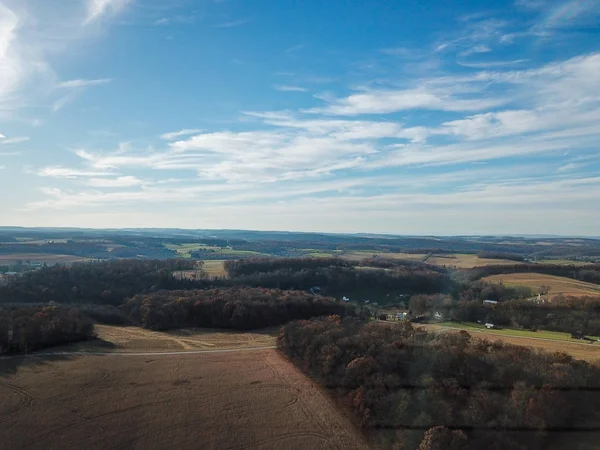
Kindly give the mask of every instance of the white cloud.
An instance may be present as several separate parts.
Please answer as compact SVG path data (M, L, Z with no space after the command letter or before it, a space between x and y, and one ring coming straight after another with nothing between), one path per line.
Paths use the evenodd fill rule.
M550 29L570 28L579 27L586 24L597 24L597 18L600 13L600 3L596 0L567 0L557 2L553 5L546 2L542 4L539 2L527 2L529 8L539 10L541 13L540 17L533 28L537 30Z
M60 110L68 104L72 102L79 96L81 92L77 90L72 91L63 95L54 101L52 105L52 112L56 112Z
M476 111L495 107L502 104L506 101L498 98L460 98L452 94L452 90L440 91L431 90L425 87L419 87L414 89L400 90L373 90L355 94L334 101L326 107L309 109L308 112L315 113L337 115L386 114L409 109L423 109L445 111Z
M459 53L460 56L466 56L479 53L484 53L491 52L491 49L486 45L480 44L469 48Z
M164 140L173 140L179 137L199 133L203 130L197 129L183 129L181 130L176 132L172 132L166 133L161 135L160 138Z
M298 86L284 85L278 85L274 86L274 90L285 92L309 92L309 89L302 87Z
M145 182L133 176L122 176L115 178L92 178L86 181L85 184L92 187L99 188L117 188L130 187L144 185Z
M86 178L90 177L113 176L114 174L110 172L104 171L97 171L83 170L71 168L60 166L50 166L39 169L36 173L37 175L45 177L60 178L72 178L72 179L85 177Z
M562 166L557 169L557 172L561 173L562 172L570 172L580 168L584 166L584 164L578 163L569 163Z
M31 139L28 137L16 137L12 138L5 138L1 140L0 141L0 145L9 145L21 143L29 141Z
M82 25L88 25L98 20L103 16L110 13L115 14L122 10L131 0L87 0L87 13Z
M100 79L77 79L61 82L57 84L57 88L79 88L106 84L111 82L112 80L108 78L104 78Z

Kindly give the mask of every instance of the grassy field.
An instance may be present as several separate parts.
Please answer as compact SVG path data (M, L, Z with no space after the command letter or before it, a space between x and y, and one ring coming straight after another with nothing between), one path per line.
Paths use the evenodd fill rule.
M488 330L485 326L481 324L465 322L461 323L453 322L445 322L438 325L450 328L465 329L463 330L484 331L489 332L495 335L503 335L516 337L533 338L539 338L566 341L573 343L578 341L572 339L570 333L557 332L553 331L539 330L535 332L533 331L507 328L499 330ZM599 337L591 336L587 336L596 339Z
M31 261L32 263L49 264L67 264L77 262L89 261L90 258L71 255L45 254L29 253L15 253L13 254L8 254L0 255L0 265L4 265L15 264L19 261Z
M506 329L500 330L487 330L482 325L465 323L454 323L450 322L439 324L428 324L422 325L428 329L449 332L461 330L466 330L474 336L491 340L501 340L510 344L519 345L530 347L553 352L561 351L571 355L576 358L594 362L600 362L600 342L592 343L571 339L569 334L563 333L545 331L531 332L532 331Z
M331 400L289 362L274 350L238 350L233 352L193 354L159 354L153 353L101 355L49 355L32 358L17 357L0 361L0 440L2 448L53 449L81 448L92 449L276 449L368 449L364 439ZM152 334L143 350L148 353L161 339ZM163 338L170 347L173 334ZM100 330L105 337L117 331ZM143 345L143 336L136 345Z
M215 276L223 277L228 275L224 268L224 260L204 260L204 269L210 276L217 277Z
M224 268L224 260L204 260L203 270L207 273L210 278L223 277L227 277L227 273ZM183 271L177 271L173 274L179 278L184 278L193 279L198 276L198 272L195 270L185 270Z
M542 264L551 264L566 265L583 266L593 264L592 262L580 261L576 261L560 259L546 259L542 260L538 260L537 263Z
M531 273L516 273L512 274L503 274L484 277L483 280L495 283L501 282L508 286L524 286L532 288L535 293L541 285L546 285L550 287L549 295L562 294L575 296L600 295L600 285L597 285L567 278L543 274Z

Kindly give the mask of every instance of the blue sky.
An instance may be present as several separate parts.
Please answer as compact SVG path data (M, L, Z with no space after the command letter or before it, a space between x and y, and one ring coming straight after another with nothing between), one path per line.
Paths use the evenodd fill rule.
M286 0L0 0L0 225L49 226L221 228L411 234L533 234L600 235L600 0L494 2Z

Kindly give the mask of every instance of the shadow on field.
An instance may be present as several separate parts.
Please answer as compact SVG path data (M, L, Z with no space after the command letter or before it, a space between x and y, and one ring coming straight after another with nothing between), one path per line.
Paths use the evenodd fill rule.
M4 355L0 356L0 376L15 374L20 367L43 366L51 362L65 361L73 359L79 356L75 353L69 354L69 352L87 351L91 357L94 351L105 351L116 348L116 344L100 339L93 339L91 340L51 347L24 355L25 354ZM57 353L65 352L65 354L57 354Z
M21 367L29 367L33 366L36 367L40 366L42 367L50 363L69 360L73 359L77 355L45 355L39 352L39 354L4 356L0 359L0 376L14 375Z

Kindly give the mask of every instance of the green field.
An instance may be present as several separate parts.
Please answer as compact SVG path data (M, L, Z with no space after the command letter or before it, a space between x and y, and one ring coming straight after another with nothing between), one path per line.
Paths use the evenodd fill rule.
M487 329L484 325L475 323L465 322L457 323L459 322L444 322L435 325L451 328L460 329L468 331L483 331L504 336L508 336L528 338L548 339L573 342L575 341L569 333L541 330L535 332L527 330L523 330L506 328L501 330ZM587 336L596 340L599 337L593 336Z

